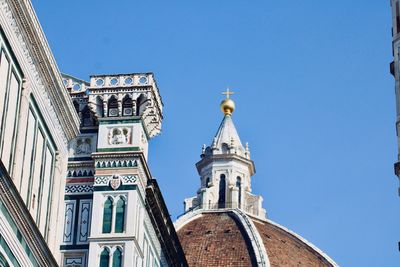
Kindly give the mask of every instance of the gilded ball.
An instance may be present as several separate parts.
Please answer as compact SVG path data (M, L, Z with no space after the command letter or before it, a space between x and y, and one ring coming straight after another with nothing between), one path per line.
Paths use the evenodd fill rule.
M229 115L233 113L235 109L235 104L233 100L230 99L226 99L222 101L220 107L221 105L221 109L224 114Z

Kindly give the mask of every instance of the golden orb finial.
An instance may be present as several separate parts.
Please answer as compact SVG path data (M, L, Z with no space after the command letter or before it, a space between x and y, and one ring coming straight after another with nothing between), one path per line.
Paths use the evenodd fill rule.
M235 104L233 100L230 99L230 95L233 95L234 93L235 92L230 92L229 88L227 88L226 92L221 93L224 95L226 95L226 99L223 100L220 105L222 112L226 115L230 115L234 112L235 108Z

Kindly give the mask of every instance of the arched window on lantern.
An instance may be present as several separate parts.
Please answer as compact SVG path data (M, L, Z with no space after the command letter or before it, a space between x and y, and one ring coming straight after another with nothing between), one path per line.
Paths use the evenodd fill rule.
M116 97L112 95L108 101L108 116L111 117L117 117L118 115L118 102Z
M123 112L122 111L123 116L132 116L133 114L133 103L132 98L128 95L126 95L123 100L122 104Z
M125 201L121 196L117 202L116 210L115 225L115 233L121 233L124 231L125 221L125 211L126 205Z
M110 252L108 248L104 247L104 248L100 255L100 265L98 266L103 267L109 267L110 257Z
M111 197L108 197L104 204L103 215L103 222L102 233L110 233L111 231L112 222L113 206L113 201Z
M122 267L122 249L120 247L116 247L118 248L114 251L113 256L113 260L112 267Z
M218 204L218 208L225 208L225 201L226 183L226 178L224 174L221 174L219 184L219 193Z
M241 177L238 176L236 180L236 186L238 189L238 206L240 209L241 205Z

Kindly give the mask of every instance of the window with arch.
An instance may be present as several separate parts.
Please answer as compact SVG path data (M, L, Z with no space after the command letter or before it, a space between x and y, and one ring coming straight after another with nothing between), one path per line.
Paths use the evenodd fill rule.
M147 102L147 97L143 94L141 94L137 99L136 104L137 102L136 107L136 116L140 116L143 112L145 109L145 105L146 107L145 103Z
M93 126L94 124L94 120L93 120L91 112L88 106L85 106L82 111L81 114L81 125L84 126Z
M103 217L103 222L102 233L110 233L111 231L112 222L113 206L113 201L111 197L108 197L104 204Z
M226 178L224 174L221 174L220 178L219 187L219 193L218 204L218 208L225 208L225 201L226 183Z
M78 114L79 112L79 103L75 100L74 99L73 104L75 109Z
M133 114L133 102L131 98L131 97L128 96L130 95L126 95L123 100L122 104L123 110L123 116L132 116Z
M100 256L100 267L109 267L110 257L109 249L105 247L101 253Z
M116 97L112 95L108 101L108 116L110 117L114 117L118 116L118 101Z
M121 267L122 265L122 249L120 247L116 247L118 248L114 251L113 256L113 258L112 267Z
M96 99L96 112L99 117L103 117L104 116L104 112L103 99L99 96L97 96Z
M121 233L124 231L125 221L125 200L121 196L117 202L116 210L115 225L115 233Z
M241 177L238 176L236 180L236 186L238 189L238 206L240 209L241 205L241 190L242 192L241 187Z

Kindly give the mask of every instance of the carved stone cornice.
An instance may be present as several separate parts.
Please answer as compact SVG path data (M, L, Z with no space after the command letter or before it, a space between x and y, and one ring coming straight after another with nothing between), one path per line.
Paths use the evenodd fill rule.
M15 1L11 0L0 0L0 5L10 24L18 40L32 72L40 91L55 127L61 136L65 144L79 133L79 118L75 112L74 108L69 96L62 83L62 78L41 27L39 23L30 1L26 0Z

